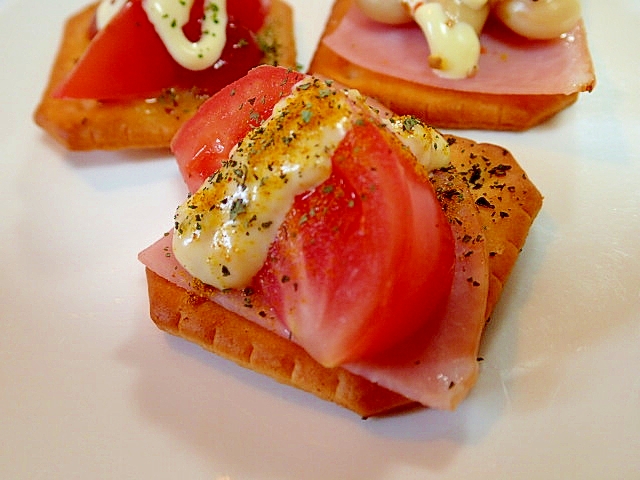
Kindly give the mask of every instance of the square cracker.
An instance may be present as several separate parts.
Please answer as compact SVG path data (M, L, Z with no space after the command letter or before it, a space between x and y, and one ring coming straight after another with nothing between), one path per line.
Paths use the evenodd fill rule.
M191 293L146 268L151 318L161 330L191 341L218 355L231 360L244 367L269 376L280 382L309 392L323 399L334 402L364 417L386 413L415 406L415 402L339 367L327 369L318 363L300 346L192 292ZM542 204L542 196L510 153L504 148L490 144L479 144L464 138L449 136L452 163L457 173L469 187L472 198L468 200L476 203L484 229L484 244L488 254L490 279L486 313L487 319L500 296L503 287L525 242L530 227Z

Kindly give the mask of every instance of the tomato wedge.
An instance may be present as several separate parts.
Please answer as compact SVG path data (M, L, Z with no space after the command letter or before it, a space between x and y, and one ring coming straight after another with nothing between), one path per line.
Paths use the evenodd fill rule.
M271 246L267 260L252 282L250 290L265 299L292 334L292 338L324 366L334 366L373 356L389 348L442 315L450 292L454 268L454 242L450 227L429 181L416 171L415 159L370 113L367 121L354 123L332 156L332 172L328 180L312 190L298 196ZM259 116L266 118L276 102L300 76L277 67L260 67L207 101L193 119L184 126L174 141L173 148L188 184L196 185L195 178L207 178L228 155L228 147L246 134L253 124L246 104L260 105L263 94L266 102ZM220 118L215 112L226 112Z
M313 191L297 198L271 249L268 260L256 279L256 289L262 292L292 333L293 337L320 363L329 367L369 357L389 348L416 331L430 319L441 315L451 288L454 258L451 230L431 187L413 169L412 159L374 123L353 126L333 156L331 177Z
M168 52L143 9L142 0L129 0L122 9L91 41L87 49L70 74L54 93L57 98L87 98L105 100L120 100L155 97L168 88L194 89L198 93L210 95L242 76L251 68L259 64L263 55L255 40L255 33L264 22L264 12L260 0L251 0L248 5L238 0L228 0L229 20L227 28L227 42L220 59L215 66L201 71L190 71L176 63ZM192 10L189 23L182 29L192 42L198 39L201 31L200 26L204 0L197 0Z

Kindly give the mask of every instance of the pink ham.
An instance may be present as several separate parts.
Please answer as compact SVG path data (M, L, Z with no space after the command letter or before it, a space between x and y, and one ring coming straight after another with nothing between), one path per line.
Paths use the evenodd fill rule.
M582 22L563 38L547 41L532 41L512 33L496 21L489 21L481 35L482 52L477 73L474 77L460 80L449 80L438 77L427 65L429 50L423 34L417 25L390 26L370 20L353 4L336 30L323 39L324 44L340 56L354 64L375 72L429 86L470 92L496 94L569 94L591 90L595 83L595 76Z

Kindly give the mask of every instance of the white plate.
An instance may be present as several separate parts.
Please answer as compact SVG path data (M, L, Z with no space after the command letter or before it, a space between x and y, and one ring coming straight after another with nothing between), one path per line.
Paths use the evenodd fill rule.
M640 4L635 0L583 0L583 9L598 77L598 87L552 121L525 133L462 132L466 135L510 148L547 198L487 332L482 349L483 365L478 387L455 413L424 411L391 418L363 420L349 412L245 370L158 331L148 318L145 279L135 255L171 226L174 208L185 193L171 157L158 154L104 153L74 154L64 151L33 124L30 117L43 89L65 17L85 4L83 0L0 0L0 90L3 96L0 109L0 251L3 257L0 278L0 479L53 478L362 479L627 479L640 477L640 96L639 92ZM302 64L307 65L331 5L297 0L296 23Z

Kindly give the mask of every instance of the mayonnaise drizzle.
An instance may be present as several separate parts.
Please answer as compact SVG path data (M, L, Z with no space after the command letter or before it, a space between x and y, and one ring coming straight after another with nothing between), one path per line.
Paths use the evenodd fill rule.
M456 21L451 18L439 2L419 2L407 2L413 5L413 17L424 33L430 48L429 65L438 75L447 78L463 78L473 75L477 67L480 54L480 43L477 31L468 23L464 21Z
M154 28L174 60L183 67L195 71L202 70L212 66L219 60L226 43L226 28L228 20L226 5L226 0L205 0L200 40L194 42L190 41L183 32L182 27L188 23L194 0L142 0L142 6ZM98 29L104 28L126 3L128 0L102 0L98 7L96 18ZM134 43L131 48L136 48Z
M219 59L226 42L227 13L225 0L205 0L204 9L204 17L202 23L202 37L196 42L192 42L183 34L182 27L188 23L190 12L195 0L143 0L142 5L149 19L171 55L181 66L191 70L202 70L211 66Z
M415 117L409 116L394 116L382 122L393 132L394 132L403 145L409 149L415 157L419 165L427 172L448 166L450 163L450 148L446 139L435 129L425 124L420 120Z

